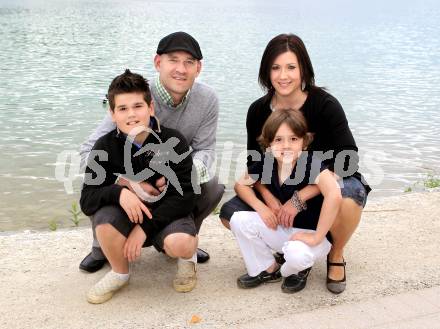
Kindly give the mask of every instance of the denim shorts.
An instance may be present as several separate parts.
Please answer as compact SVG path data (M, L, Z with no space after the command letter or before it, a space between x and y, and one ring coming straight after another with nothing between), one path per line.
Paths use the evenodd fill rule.
M367 199L367 194L366 190L364 186L357 178L351 176L342 179L344 180L338 182L341 188L341 194L343 198L349 198L355 201L359 206L365 207Z
M353 200L360 206L364 207L366 203L367 199L367 193L365 188L359 180L353 177L348 177L339 182L339 184L341 187L341 194L343 198L349 198ZM229 221L235 211L254 211L254 209L252 208L238 197L239 196L234 196L233 198L223 204L221 208L219 218Z

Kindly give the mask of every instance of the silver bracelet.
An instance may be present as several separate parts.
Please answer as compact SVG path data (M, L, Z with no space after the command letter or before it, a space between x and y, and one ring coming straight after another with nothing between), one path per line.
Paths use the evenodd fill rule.
M307 209L307 204L301 200L297 191L295 191L292 196L291 199L292 204L298 211L299 212L303 211Z

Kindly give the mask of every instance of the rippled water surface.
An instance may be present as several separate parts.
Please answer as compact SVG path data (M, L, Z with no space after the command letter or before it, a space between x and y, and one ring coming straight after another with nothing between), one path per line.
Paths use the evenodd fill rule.
M326 87L343 105L360 150L362 171L374 188L373 197L401 193L408 186L422 180L429 172L440 173L440 37L440 4L434 1L424 1L416 5L414 1L370 2L366 5L354 5L348 1L326 2L322 0L311 5L285 0L274 2L258 1L116 1L92 0L10 1L0 0L0 155L0 231L27 228L48 228L48 221L55 220L62 226L68 225L68 210L72 202L78 199L80 179L75 180L73 194L66 193L63 183L55 179L55 167L59 153L69 150L75 151L102 118L106 110L101 101L111 79L128 67L149 77L155 74L152 59L159 39L166 34L179 30L188 31L198 39L204 55L203 70L200 79L217 89L221 102L217 147L221 161L224 148L233 143L233 159L228 187L232 186L233 172L245 143L245 116L249 104L262 94L256 82L259 60L266 44L274 35L285 32L294 32L303 38L311 55L318 84Z

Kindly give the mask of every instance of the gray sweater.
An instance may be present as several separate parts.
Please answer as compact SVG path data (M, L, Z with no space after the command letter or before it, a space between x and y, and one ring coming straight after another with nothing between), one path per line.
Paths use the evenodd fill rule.
M192 149L192 153L193 160L200 160L208 169L211 177L213 177L215 154L216 135L219 106L218 97L211 87L199 82L194 82L190 92L184 102L178 109L171 107L163 102L157 93L155 85L155 81L151 81L150 87L155 106L155 115L159 120L161 125L178 130L186 139ZM85 167L88 156L93 146L98 138L113 130L117 126L111 121L111 117L108 112L104 119L84 143L80 146L81 163L81 167Z

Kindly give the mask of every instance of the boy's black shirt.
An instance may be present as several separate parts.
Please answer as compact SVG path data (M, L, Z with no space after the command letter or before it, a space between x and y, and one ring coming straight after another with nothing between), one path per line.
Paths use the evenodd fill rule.
M148 205L153 217L151 221L144 214L144 223L141 225L146 232L150 228L160 229L175 220L190 214L195 205L195 197L191 182L192 158L189 154L189 147L185 139L178 131L162 126L160 130L150 134L142 145L152 144L160 146L167 142L170 138L177 138L178 142L172 150L179 155L188 152L186 157L178 163L171 162L164 152L146 151L138 155L134 156L140 149L138 146L131 144L126 135L121 133L116 129L99 138L92 149L85 172L85 176L80 201L80 206L85 215L91 216L98 210L107 205L120 205L119 200L123 187L115 183L120 173L129 179L149 167L155 174L144 180L154 185L157 179L163 176L150 167L152 158L158 164L165 164L169 170L175 173L182 189L183 195L179 193L175 186L165 177L168 183L168 187L165 194L160 200ZM124 148L127 142L131 153L130 157L132 170L127 174L127 169L124 165ZM105 151L108 157L99 156L95 151ZM93 185L93 180L97 179L99 175L105 179ZM97 170L97 164L102 168Z

